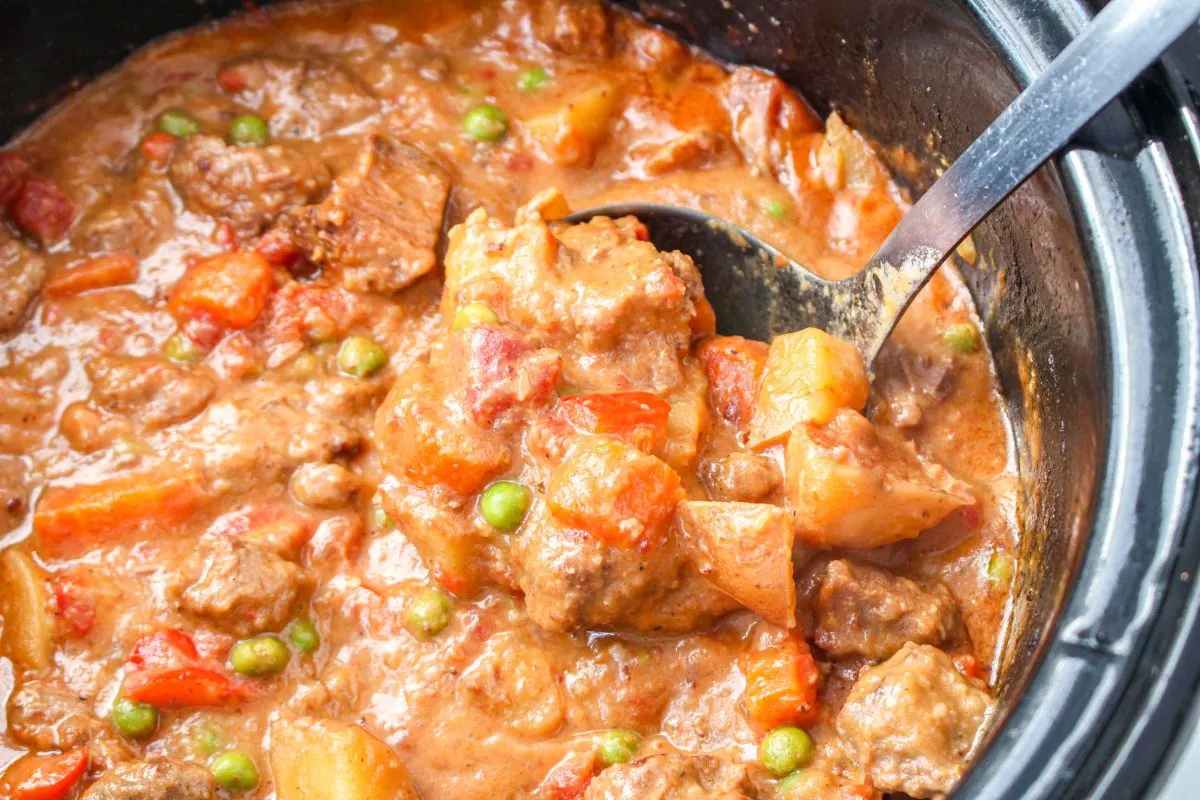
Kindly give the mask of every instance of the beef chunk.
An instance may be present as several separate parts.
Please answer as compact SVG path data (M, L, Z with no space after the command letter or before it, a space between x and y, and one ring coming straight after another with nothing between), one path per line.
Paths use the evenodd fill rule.
M220 71L220 83L235 92L239 102L257 110L268 122L272 136L306 139L315 139L360 122L378 109L378 101L351 72L338 63L318 58L295 60L267 57L256 57L230 64Z
M320 463L303 464L293 475L289 485L292 496L301 503L312 508L329 509L336 509L347 505L360 486L359 478L352 472L337 464Z
M144 256L154 250L172 230L175 218L170 186L161 175L139 177L129 188L117 183L104 201L91 207L78 222L72 234L72 242L77 248L90 254L101 255L125 251Z
M691 756L675 753L660 753L625 764L618 764L606 769L590 783L583 795L583 800L624 800L631 797L640 800L741 800L756 793L754 789L756 783L747 766L728 762L709 756Z
M293 607L302 590L309 584L309 578L302 568L264 549L221 536L200 541L196 553L182 566L180 583L186 585L180 596L181 607L197 615L211 619L223 628L238 636L246 636L265 631L278 631L291 618Z
M188 210L228 221L240 236L251 237L265 230L283 211L318 199L328 188L330 178L327 168L320 161L279 145L260 147L228 145L219 137L208 135L193 135L180 142L170 167L171 180Z
M339 177L336 188L322 204L298 210L291 215L291 231L294 242L312 262L338 270L343 286L354 291L390 294L406 286L431 270L435 264L435 251L450 186L449 177L438 164L411 145L376 133L366 142L350 172Z
M734 141L750 168L758 174L774 177L794 192L800 189L803 175L807 169L807 151L794 146L797 135L819 131L819 122L790 88L774 75L752 67L737 67L730 75L724 87L725 99L730 112Z
M39 293L47 275L45 260L11 235L0 224L0 333L12 330L23 320L26 310Z
M93 763L107 766L129 758L129 750L106 723L95 717L84 700L60 683L49 680L33 680L22 683L9 699L7 711L10 734L18 741L35 750L67 750L86 745Z
M535 35L543 42L554 50L567 55L601 58L607 55L611 46L611 36L609 18L604 5L596 0L542 0L535 16Z
M171 364L158 358L119 356L102 356L86 362L85 369L92 382L91 400L100 408L111 413L129 417L149 428L161 428L192 417L205 406L215 390L214 381L204 373Z
M699 475L711 499L721 501L750 502L762 502L778 489L782 481L782 476L776 462L767 457L745 452L733 452L721 457L704 460L701 464Z
M885 570L845 560L835 560L829 564L816 599L817 617L815 641L822 649L835 656L859 655L878 660L889 658L908 642L938 646L959 634L960 626L956 605L947 588L940 584L927 591L911 580L893 575Z
M836 727L852 758L877 788L885 792L900 792L916 798L929 798L949 792L961 777L992 702L987 693L958 672L949 656L932 646L908 643L888 661L867 671L856 681L836 719Z
M145 761L129 762L116 765L103 774L99 780L84 792L80 800L215 800L217 793L216 785L208 770L196 764L164 758L152 758Z
M700 167L709 163L724 147L726 140L722 135L710 130L701 130L684 132L653 149L644 161L644 169L647 175L658 176L674 170Z

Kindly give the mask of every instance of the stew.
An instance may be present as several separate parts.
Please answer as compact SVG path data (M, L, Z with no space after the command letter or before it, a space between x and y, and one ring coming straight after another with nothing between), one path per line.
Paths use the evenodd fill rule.
M1016 476L988 352L962 280L948 267L920 294L870 375L854 347L811 328L759 342L719 334L693 258L656 249L636 218L558 222L570 209L633 198L702 208L746 227L831 278L858 270L907 207L876 152L834 112L824 121L772 73L720 64L628 14L589 0L286 4L163 39L77 94L0 152L0 696L7 698L0 745L0 795L20 800L494 798L859 798L943 796L962 775L992 715L995 669L1014 577Z

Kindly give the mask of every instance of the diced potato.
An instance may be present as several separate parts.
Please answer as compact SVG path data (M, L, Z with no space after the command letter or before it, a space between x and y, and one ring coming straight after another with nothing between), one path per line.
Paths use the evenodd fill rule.
M824 140L818 151L817 160L822 176L828 188L836 191L845 188L879 188L887 184L887 173L873 150L862 137L846 125L840 116L835 111L827 118Z
M662 449L662 458L676 470L682 472L691 471L698 453L701 439L711 426L711 416L707 402L707 382L700 367L685 367L685 382L675 390L668 399L671 407L667 420L667 437Z
M774 624L789 628L795 626L795 584L793 580L792 559L793 534L788 513L780 507L766 504L731 502L683 501L678 510L684 545L690 553L698 571L740 603Z
M891 432L877 431L867 419L851 409L842 409L829 425L798 425L791 434L786 451L786 488L788 501L795 514L796 536L803 544L815 548L876 548L914 537L939 522L958 507L974 502L967 485L948 474L942 467L923 460L912 446Z
M617 88L609 83L603 82L575 92L567 97L565 103L525 120L524 126L549 160L564 166L591 163L597 147L607 133L612 118L618 106L620 96Z
M754 412L750 422L748 441L751 447L760 448L783 442L794 426L806 423L825 424L842 408L860 411L865 407L870 391L863 358L854 346L815 328L777 336L770 345Z
M4 654L18 666L27 669L42 669L50 664L53 646L54 622L49 609L45 575L32 558L20 551L9 549L0 554L0 612L4 620L3 635L0 641Z
M271 724L269 758L277 800L419 800L407 771L396 755L387 745L358 726L336 721L303 717L291 720L279 720Z

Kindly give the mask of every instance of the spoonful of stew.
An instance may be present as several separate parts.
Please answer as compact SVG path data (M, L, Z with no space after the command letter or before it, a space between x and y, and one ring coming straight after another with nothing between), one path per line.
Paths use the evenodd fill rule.
M862 271L838 282L825 280L740 228L699 211L655 204L633 203L590 208L567 217L573 223L599 216L635 216L648 227L650 239L661 250L679 250L692 256L702 272L706 292L724 332L767 341L773 336L811 326L855 344L869 365L916 294L969 232L1038 168L1063 147L1200 16L1200 0L1115 0L1016 98L905 215Z

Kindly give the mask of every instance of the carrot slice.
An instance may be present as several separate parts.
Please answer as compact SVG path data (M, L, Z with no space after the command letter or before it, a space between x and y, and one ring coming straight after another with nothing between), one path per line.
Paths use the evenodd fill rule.
M136 280L138 272L138 260L131 254L124 251L73 264L53 274L45 283L45 293L52 297L66 297L92 290L128 284Z
M631 391L624 392L576 395L563 398L560 403L561 414L580 432L616 436L649 453L666 441L671 406L658 396L648 392Z
M136 701L146 703L157 708L216 707L234 705L254 696L255 692L249 685L232 679L227 675L214 669L192 666L187 667L139 670L128 675L123 684L122 695Z
M792 636L775 647L747 654L743 657L741 666L746 680L742 704L753 725L762 733L782 725L808 725L815 721L818 713L817 698L821 675L819 668L805 641Z
M208 314L224 327L239 329L251 326L266 306L274 280L272 266L263 255L252 251L239 251L215 256L198 263L187 272L176 286L168 304L169 310L179 318L188 319L200 313Z
M30 754L20 758L9 767L0 783L0 790L8 790L2 794L14 800L61 800L69 796L86 771L89 761L88 751L85 747L57 755L47 756Z

